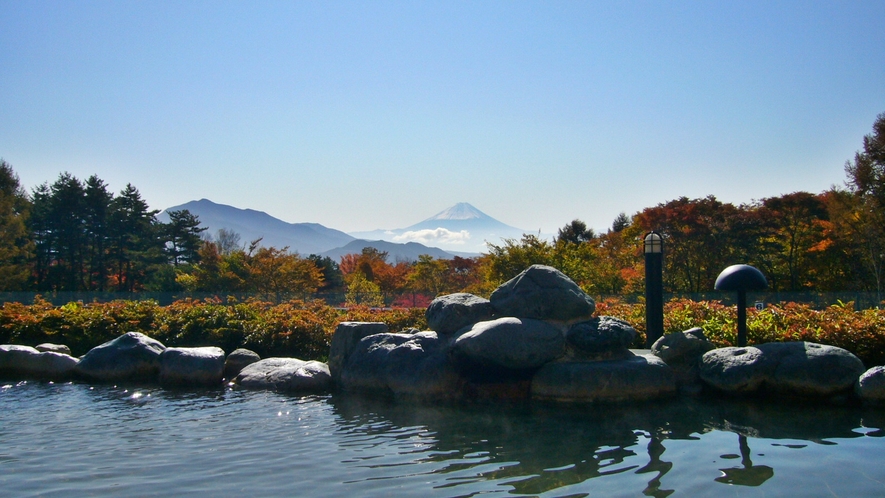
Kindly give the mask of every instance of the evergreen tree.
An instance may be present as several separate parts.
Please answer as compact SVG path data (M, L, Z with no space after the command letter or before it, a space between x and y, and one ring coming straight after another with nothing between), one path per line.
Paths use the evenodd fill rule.
M9 163L0 158L0 290L7 291L25 290L30 272L28 263L33 251L33 246L26 223L30 208L30 200L21 185L18 177Z
M203 242L200 235L208 228L200 226L199 218L188 210L168 211L170 222L164 226L166 245L166 252L171 263L176 267L183 263L196 263L199 259L199 252Z

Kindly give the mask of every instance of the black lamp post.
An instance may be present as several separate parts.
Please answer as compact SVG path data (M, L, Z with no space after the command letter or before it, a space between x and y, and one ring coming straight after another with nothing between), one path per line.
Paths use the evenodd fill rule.
M650 348L656 340L663 336L663 280L662 276L663 256L663 238L657 232L649 232L644 238L645 269L646 287L646 347Z
M730 266L722 271L715 282L714 289L722 291L738 291L737 314L737 346L742 347L747 346L746 312L747 304L746 295L748 291L757 291L766 289L768 285L767 280L758 269L749 265L740 264Z

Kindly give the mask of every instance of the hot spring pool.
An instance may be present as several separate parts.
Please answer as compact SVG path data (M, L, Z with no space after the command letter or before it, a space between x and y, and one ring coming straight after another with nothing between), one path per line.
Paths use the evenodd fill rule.
M624 406L492 405L443 406L375 400L347 395L306 397L233 389L173 391L150 387L22 382L1 384L0 393L0 495L5 496L461 496L490 495L599 496L885 496L885 409L836 408L753 402L681 400Z

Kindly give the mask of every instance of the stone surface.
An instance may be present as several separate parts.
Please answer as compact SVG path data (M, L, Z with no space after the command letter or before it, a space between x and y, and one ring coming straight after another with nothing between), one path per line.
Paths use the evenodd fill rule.
M236 377L236 383L244 388L272 390L299 393L320 393L328 391L333 387L328 365L317 361L305 361L293 358L267 358L246 366Z
M429 328L441 335L451 335L466 327L470 326L478 322L492 319L494 314L492 306L489 300L467 293L456 293L438 297L432 301L425 313Z
M453 353L460 363L470 367L487 367L512 370L536 369L564 354L565 336L559 328L539 320L504 317L495 320L477 323L468 331L460 335L453 343Z
M566 344L570 358L584 360L601 360L629 357L629 348L636 335L636 330L625 321L614 317L606 316L600 316L587 321L572 325L568 330L566 336Z
M859 377L855 386L855 392L858 397L866 403L877 404L885 403L885 366L877 366L868 370Z
M614 402L647 400L673 396L676 392L676 384L672 371L662 360L652 355L635 355L626 359L598 361L560 361L549 363L540 369L532 379L531 394L533 399L569 402Z
M707 340L701 328L697 327L685 331L665 335L659 338L651 347L651 353L660 358L670 366L679 365L696 366L701 356L707 352L715 349L715 345Z
M864 370L862 362L855 356L842 348L800 341L783 343L770 343L744 348L731 347L712 350L702 355L700 363L700 377L707 384L725 392L746 393L763 390L768 392L813 397L826 397L850 390Z
M159 382L165 386L189 386L193 385L208 386L221 384L225 360L224 350L217 347L199 347L193 348L171 347L166 349L159 355Z
M71 351L69 347L65 345L56 344L48 343L43 343L36 346L37 351L44 352L54 352L67 355L71 355Z
M57 381L70 379L73 375L74 369L79 360L66 354L49 351L39 351L35 348L17 345L1 345L0 350L0 375L17 379L33 379Z
M371 335L384 333L388 333L388 326L382 322L342 322L336 328L331 341L330 352L328 364L332 378L335 383L339 383L344 366L351 354L362 339Z
M448 356L448 340L441 338L435 331L426 331L415 334L397 334L387 333L368 336L362 339L349 358L341 376L341 386L346 390L357 391L378 392L396 395L431 397L436 399L458 397L459 376Z
M104 382L110 382L126 380L156 380L159 372L159 355L166 349L163 344L143 334L136 332L129 332L115 339L94 348L81 358L75 369L77 375L89 380Z
M223 377L230 380L236 377L244 367L256 362L261 359L259 355L253 351L243 348L238 348L230 353L225 359L224 366Z
M576 283L555 268L542 265L533 265L514 278L498 287L489 298L497 316L525 318L556 321L570 324L590 319L595 309L595 301L581 290Z

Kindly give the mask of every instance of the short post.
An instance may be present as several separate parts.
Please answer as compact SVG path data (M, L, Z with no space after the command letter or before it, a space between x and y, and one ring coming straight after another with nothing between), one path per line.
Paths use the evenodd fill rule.
M663 336L663 280L662 276L663 270L663 238L657 232L649 232L644 238L645 271L646 287L645 297L646 301L646 348L651 348L655 341Z
M722 291L737 291L738 295L737 306L737 346L744 348L747 344L747 328L746 323L747 291L757 291L768 288L767 280L758 269L749 265L740 264L730 266L722 271L715 282L714 289Z

